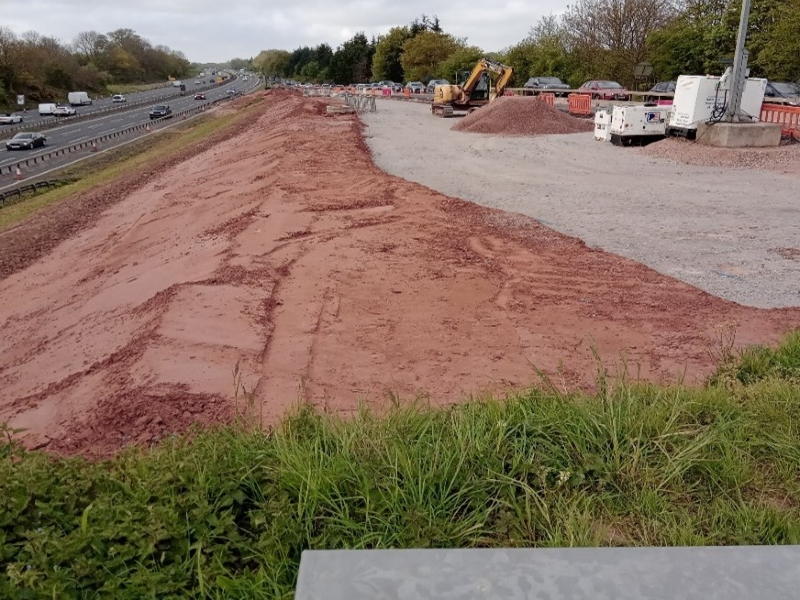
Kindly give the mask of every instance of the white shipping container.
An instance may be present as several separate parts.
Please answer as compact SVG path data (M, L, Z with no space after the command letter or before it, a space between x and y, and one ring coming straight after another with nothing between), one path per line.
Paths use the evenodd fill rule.
M716 90L721 78L710 76L688 76L680 75L677 81L669 127L684 130L696 130L698 123L710 120L716 107L721 111L730 94L727 90ZM760 118L760 113L766 88L767 80L751 78L746 80L741 106L742 111L756 120Z

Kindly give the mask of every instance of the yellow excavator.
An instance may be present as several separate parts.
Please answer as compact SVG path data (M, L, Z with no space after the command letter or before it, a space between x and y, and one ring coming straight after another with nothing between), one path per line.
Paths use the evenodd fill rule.
M503 94L513 75L513 68L482 57L476 64L463 85L437 85L434 90L434 97L431 110L433 115L441 117L452 117L456 110L470 112L490 102ZM496 76L493 81L492 75Z

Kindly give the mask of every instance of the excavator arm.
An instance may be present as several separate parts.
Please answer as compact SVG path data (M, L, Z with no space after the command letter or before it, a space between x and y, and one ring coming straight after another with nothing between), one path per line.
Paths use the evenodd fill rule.
M487 71L497 74L499 76L495 84L495 96L501 96L513 75L513 68L491 60L484 58L478 61L466 81L462 87L465 96L469 98L480 80L483 73Z
M455 109L472 111L499 96L502 95L513 75L513 68L482 57L476 64L463 85L436 85L434 92L434 100L431 107L433 115L445 117L452 116ZM488 97L479 98L473 95L483 76L487 72L497 74L493 90L490 84L488 91Z

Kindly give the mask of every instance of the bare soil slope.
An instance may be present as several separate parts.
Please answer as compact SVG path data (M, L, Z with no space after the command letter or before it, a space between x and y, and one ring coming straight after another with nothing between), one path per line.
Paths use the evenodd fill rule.
M27 429L25 443L64 452L103 454L131 442L147 443L191 424L229 419L234 410L234 369L238 363L244 385L255 392L255 411L269 424L300 398L331 411L353 411L359 399L380 405L390 392L407 398L421 393L440 403L456 402L468 393L524 385L537 379L534 366L544 369L558 385L591 384L596 368L589 348L593 343L611 363L622 355L647 378L662 379L685 373L690 381L707 375L713 366L709 351L716 327L737 322L739 343L771 342L800 322L800 310L758 311L722 301L633 262L586 246L529 220L445 197L421 186L387 175L374 166L352 116L325 117L322 101L275 93L266 97L261 118L249 128L131 189L121 187L115 202L40 259L0 281L0 420Z

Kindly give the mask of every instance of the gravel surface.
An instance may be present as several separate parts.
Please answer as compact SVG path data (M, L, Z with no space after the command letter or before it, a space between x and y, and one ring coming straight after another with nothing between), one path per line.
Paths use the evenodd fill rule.
M591 122L575 118L532 97L501 97L489 105L468 115L457 122L453 129L462 132L507 135L517 135L526 136L546 134L562 134L592 131L594 127Z
M796 142L775 148L742 149L734 148L718 148L702 145L680 138L673 138L649 145L641 150L646 156L668 160L684 164L715 167L753 169L763 170L785 174L796 175L800 169L800 143Z
M642 150L621 148L594 140L591 134L555 135L524 138L466 134L451 130L452 120L433 118L426 106L396 102L381 102L376 113L364 115L366 140L378 165L388 172L454 196L488 206L531 216L560 232L579 237L588 244L628 257L725 299L758 308L800 306L800 264L796 252L800 247L800 225L797 206L800 172L796 167L783 175L753 169L694 166L648 156Z

